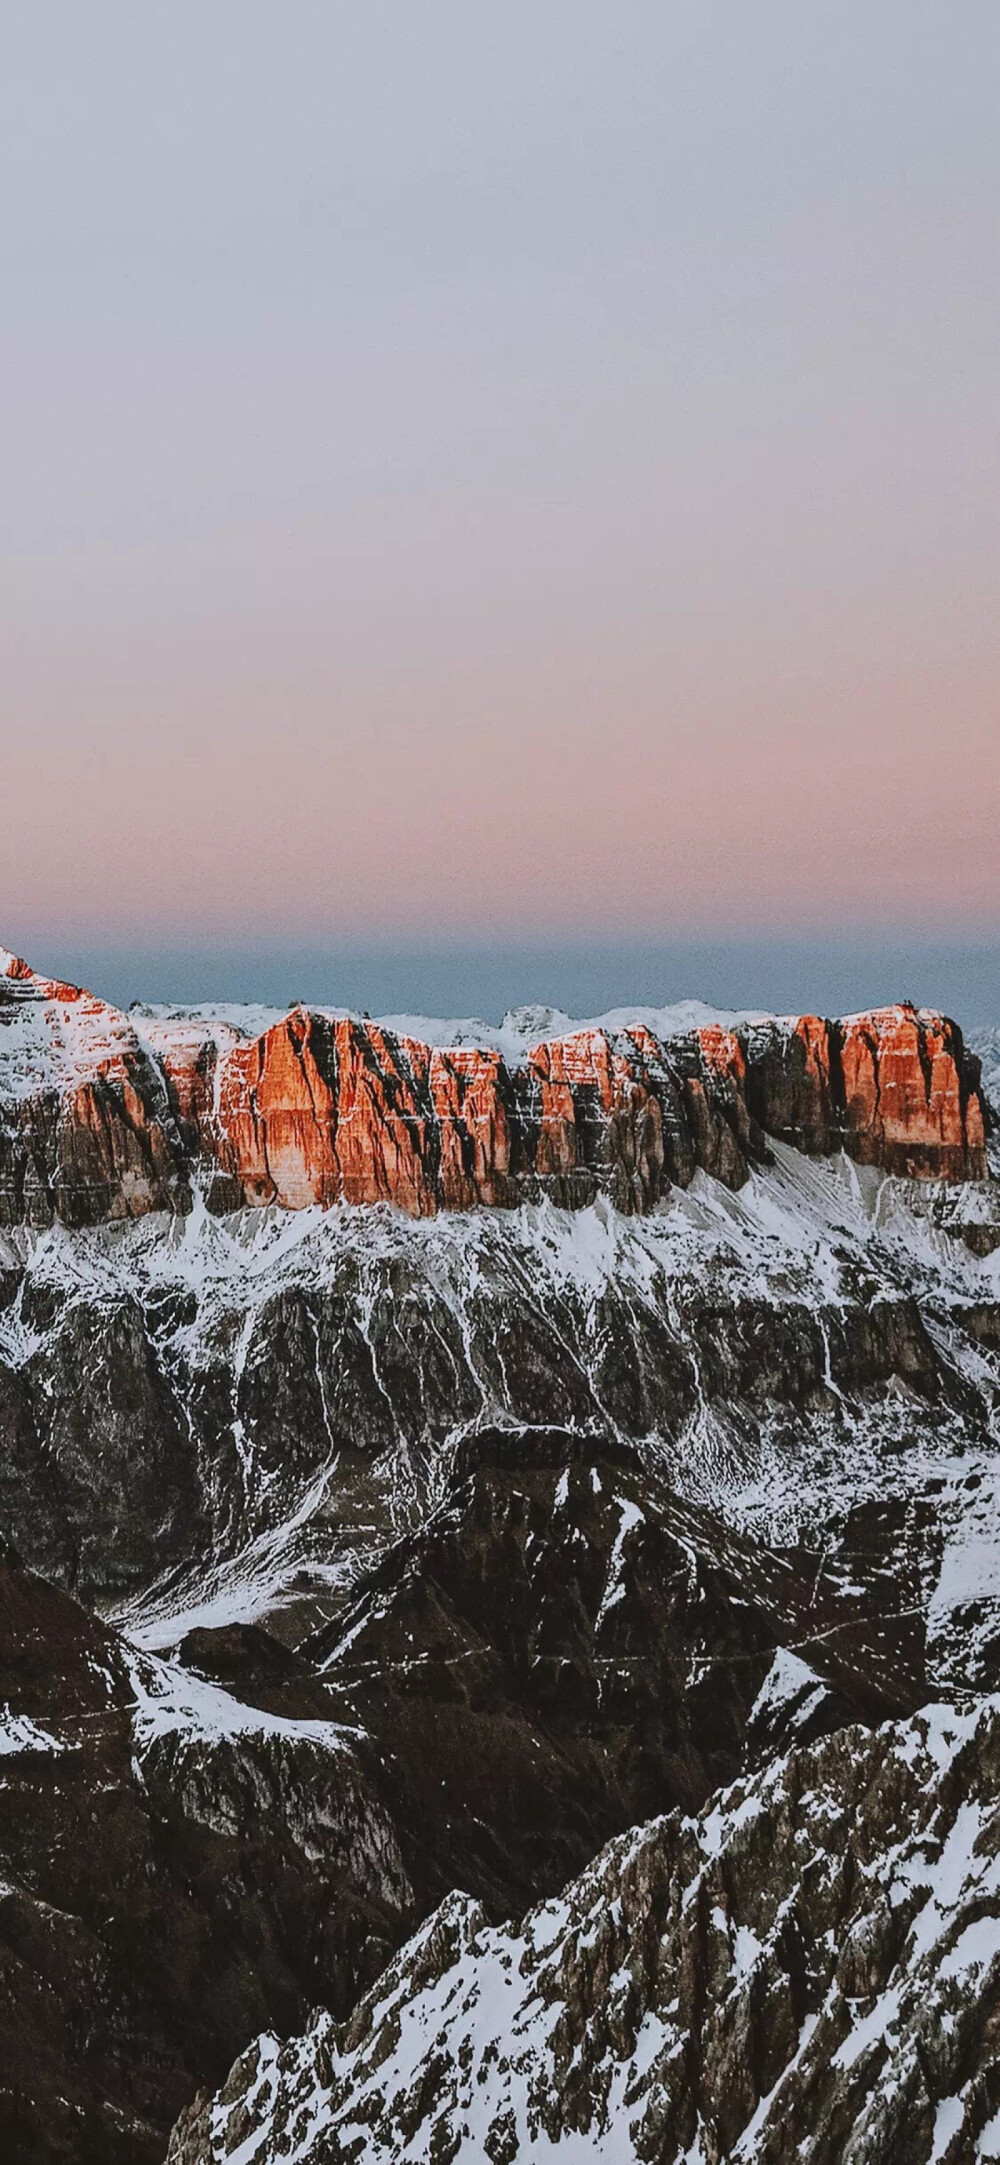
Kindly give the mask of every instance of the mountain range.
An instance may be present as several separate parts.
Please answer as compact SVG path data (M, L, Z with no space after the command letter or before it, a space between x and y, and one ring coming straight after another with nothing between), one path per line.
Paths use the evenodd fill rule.
M625 1008L584 1024L536 1007L491 1026L337 1012L113 1007L0 951L0 1576L0 2125L12 2159L254 2165L341 2159L617 2161L955 2165L1000 2154L997 1734L1000 1709L1000 1179L996 1032L968 1044L954 1021L904 1003L848 1019Z

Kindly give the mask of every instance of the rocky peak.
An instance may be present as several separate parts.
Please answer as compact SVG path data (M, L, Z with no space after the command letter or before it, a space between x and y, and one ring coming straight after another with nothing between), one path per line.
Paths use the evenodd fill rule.
M519 1927L493 1926L467 1895L450 1895L343 2025L320 2013L299 2039L265 2035L237 2062L219 2095L197 2099L175 2128L167 2165L274 2165L291 2155L302 2165L409 2157L502 2165L563 2150L576 2161L702 2165L723 2159L765 2165L805 2155L816 2165L866 2165L903 2157L913 2165L965 2165L997 2155L1000 2115L995 1996L1000 1973L1000 1712L995 1701L966 1715L942 1707L872 1734L850 1730L777 1758L765 1772L722 1792L695 1818L672 1814L617 1838L561 1896L528 1913Z
M153 1210L182 1210L190 1207L190 1187L163 1073L141 1042L129 1017L79 987L42 977L4 949L5 964L0 985L0 1223L45 1225L57 1219L71 1226L141 1216Z
M369 1019L301 1007L260 1029L233 1016L124 1013L80 989L42 978L5 950L0 1016L0 1224L86 1223L189 1207L196 1186L214 1211L271 1204L284 1208L389 1202L414 1216L548 1199L567 1208L582 1208L604 1193L624 1213L648 1213L671 1186L686 1187L699 1167L735 1189L767 1155L770 1136L815 1156L841 1152L893 1175L954 1181L985 1178L987 1116L976 1059L949 1018L901 1005L837 1022L814 1016L736 1023L664 1016L660 1035L648 1021L623 1015L575 1028L555 1010L531 1007L508 1016L496 1042L432 1044Z
M572 1018L563 1011L543 1003L528 1003L506 1011L500 1030L530 1045L543 1036L557 1036L573 1030Z

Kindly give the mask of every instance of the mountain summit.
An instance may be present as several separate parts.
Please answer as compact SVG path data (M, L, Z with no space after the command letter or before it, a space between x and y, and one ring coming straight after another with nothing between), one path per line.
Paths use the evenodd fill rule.
M301 1006L259 1028L256 1012L132 1010L126 1015L80 989L45 979L2 950L0 973L0 1223L87 1225L164 1210L186 1214L197 1191L214 1212L272 1204L285 1208L388 1202L415 1216L540 1200L580 1209L604 1193L622 1212L649 1212L672 1186L687 1187L699 1167L737 1189L776 1139L816 1157L837 1152L895 1175L956 1181L984 1176L987 1120L977 1060L950 1019L903 1004L838 1021L811 1016L702 1022L678 1028L670 1009L648 1020L619 1015L576 1026L552 1010L523 1010L499 1032L481 1031L506 1043L470 1042L476 1026L455 1026L439 1044L354 1014Z

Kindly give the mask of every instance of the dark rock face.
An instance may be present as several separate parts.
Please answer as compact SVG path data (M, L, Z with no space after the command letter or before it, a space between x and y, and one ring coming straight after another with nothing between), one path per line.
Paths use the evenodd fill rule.
M784 1705L772 1692L765 1728L769 1750L781 1739L783 1718L799 1736L861 1717L875 1721L919 1703L926 1693L923 1633L908 1584L897 1578L891 1599L875 1571L871 1598L844 1597L836 1578L817 1571L815 1557L782 1556L735 1534L709 1513L683 1504L638 1456L605 1438L538 1430L484 1432L469 1440L464 1476L419 1533L398 1543L356 1589L350 1606L305 1646L347 1719L364 1720L404 1783L407 1866L428 1902L460 1884L502 1915L560 1887L609 1835L673 1805L693 1810L746 1763L764 1715L753 1712L776 1665L792 1665L799 1687Z
M374 1977L414 1912L396 1838L364 1748L314 1711L321 1692L286 1695L286 1716L270 1721L177 1670L135 1654L120 1638L4 1552L0 1571L0 2155L26 2164L133 2165L162 2158L168 2126L199 2080L219 2080L241 2041L264 2021L292 2027L317 1999L349 2009L362 1976Z
M995 1705L961 1716L944 1709L871 1734L851 1729L773 1760L767 1770L719 1794L698 1818L672 1815L618 1838L559 1899L529 1913L518 1928L492 1929L470 1898L453 1894L341 2026L319 2014L307 2034L286 2044L265 2036L237 2063L216 2099L197 2099L174 2130L168 2165L273 2165L290 2153L303 2165L399 2158L510 2161L542 2154L563 2141L575 2161L739 2160L741 2165L780 2165L802 2155L818 2165L967 2165L996 2154L1000 2085L996 2007L1000 1970L1000 1719Z

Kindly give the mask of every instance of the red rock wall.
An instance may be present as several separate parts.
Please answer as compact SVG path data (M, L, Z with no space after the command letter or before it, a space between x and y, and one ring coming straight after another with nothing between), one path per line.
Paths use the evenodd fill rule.
M157 1210L184 1211L192 1202L187 1168L180 1150L163 1071L146 1052L127 1016L76 987L36 976L20 959L0 950L0 1224L48 1225L55 1217L70 1226L135 1217Z
M950 1021L901 1006L837 1023L810 1016L729 1030L711 1025L663 1043L643 1026L613 1034L590 1027L535 1045L511 1071L493 1049L430 1047L363 1021L297 1009L253 1040L225 1026L150 1019L139 1037L129 1018L73 988L43 980L0 951L0 1033L9 1025L8 1048L24 1044L25 1078L4 1107L4 1036L0 1034L0 1222L87 1223L159 1209L186 1210L197 1180L212 1208L390 1203L415 1216L537 1199L580 1208L604 1192L623 1212L648 1212L672 1184L687 1186L698 1167L736 1188L773 1135L813 1154L839 1151L897 1174L952 1179L985 1175L985 1120L976 1067Z
M985 1178L985 1111L978 1080L978 1063L967 1054L958 1026L941 1016L900 1006L833 1022L807 1015L788 1025L771 1023L748 1032L747 1103L768 1133L811 1154L828 1154L841 1149L856 1160L904 1177Z

